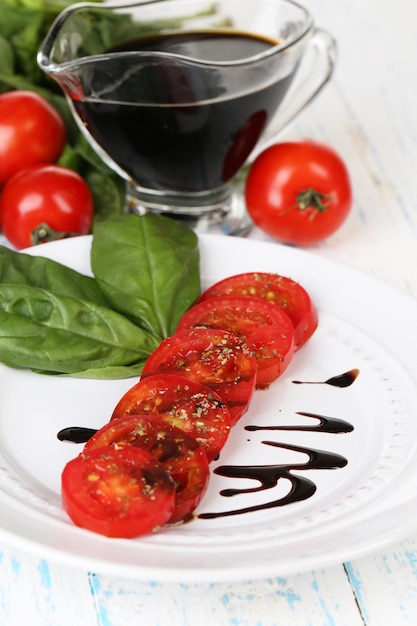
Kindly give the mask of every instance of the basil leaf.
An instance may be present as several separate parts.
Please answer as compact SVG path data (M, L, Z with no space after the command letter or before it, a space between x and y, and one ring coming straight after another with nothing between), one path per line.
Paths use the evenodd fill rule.
M0 24L0 34L8 40L13 47L16 61L16 72L24 75L34 83L38 84L42 83L46 84L45 76L37 63L36 56L41 43L54 20L63 9L71 4L71 0L64 0L59 2L40 0L31 0L27 2L23 0L0 0L1 19Z
M101 220L107 219L112 216L117 216L123 213L125 205L125 181L120 178L110 175L108 170L102 170L92 167L85 171L84 177L91 191L94 202L94 220Z
M43 35L44 16L42 12L37 11L27 7L10 6L7 2L2 2L1 9L2 17L0 31L1 35L7 38L10 43L13 47L16 65L16 70L20 73L22 72L33 81L37 82L42 78L42 73L36 62L36 54L38 45Z
M79 378L102 379L106 379L108 380L134 377L138 378L142 372L145 361L139 361L135 364L130 366L128 365L113 365L94 367L84 370L71 372L70 376ZM40 370L32 370L36 373L43 374L47 374L50 372L44 372Z
M95 223L91 253L91 267L98 284L113 308L123 314L139 326L161 339L173 334L182 315L196 300L200 294L199 248L197 235L189 228L165 216L150 214L142 216L131 214Z
M3 73L7 75L12 75L14 70L14 56L13 49L7 39L0 35L0 74Z
M95 280L57 262L50 259L14 251L4 246L0 246L0 283L22 285L43 288L51 291L56 294L69 296L104 306L108 306L108 302Z
M114 367L120 378L121 366L128 366L127 375L140 372L147 357L157 347L158 342L150 335L110 309L70 297L55 294L43 289L19 285L2 284L0 288L0 360L6 365L17 368L28 368L39 372L57 374L73 374L87 369L91 378L94 371L101 379L102 369Z

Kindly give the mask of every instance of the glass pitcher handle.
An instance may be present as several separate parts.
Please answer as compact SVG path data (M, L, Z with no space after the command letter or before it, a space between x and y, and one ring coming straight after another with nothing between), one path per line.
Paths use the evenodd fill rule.
M293 84L290 88L276 116L253 152L249 160L251 161L268 146L276 141L277 137L307 106L318 94L332 76L337 58L337 42L327 30L315 28L308 44Z

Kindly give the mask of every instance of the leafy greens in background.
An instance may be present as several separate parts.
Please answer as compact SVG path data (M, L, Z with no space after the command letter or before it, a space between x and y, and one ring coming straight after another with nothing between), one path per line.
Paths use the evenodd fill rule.
M72 4L70 0L0 0L0 94L14 89L35 91L49 101L62 115L68 131L68 142L58 163L77 171L83 176L89 185L94 198L95 214L96 219L106 219L123 211L125 200L125 186L120 177L113 173L94 152L75 124L66 100L57 83L44 74L37 64L37 54L42 42L54 20L64 8ZM106 38L104 30L101 37Z
M180 316L200 296L200 276L198 239L194 232L169 218L156 215L125 215L98 223L93 235L92 254L93 277L88 277L47 258L37 257L0 247L0 361L12 367L29 369L46 374L67 374L80 377L99 378L119 378L139 375L148 356L159 344L161 339L174 332Z

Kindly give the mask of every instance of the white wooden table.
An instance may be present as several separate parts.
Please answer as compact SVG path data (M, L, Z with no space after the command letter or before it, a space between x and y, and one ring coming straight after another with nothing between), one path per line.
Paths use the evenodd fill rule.
M316 16L318 24L329 29L338 40L340 57L333 81L287 133L286 138L310 137L327 142L340 152L350 168L355 194L353 212L339 232L312 252L367 272L417 297L417 4L415 0L398 0L394 3L372 0L303 0ZM139 582L75 569L42 559L8 545L0 545L0 626L76 626L80 624L88 626L213 626L375 626L417 624L417 533L379 553L326 569L266 580L216 584L194 584ZM269 240L261 233L254 229L249 238Z

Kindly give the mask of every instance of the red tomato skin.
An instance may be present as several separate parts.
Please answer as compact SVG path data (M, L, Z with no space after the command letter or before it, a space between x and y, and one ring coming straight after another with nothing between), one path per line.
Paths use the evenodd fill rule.
M291 320L282 308L261 298L222 296L199 302L188 310L181 319L177 327L178 331L200 327L222 329L232 332L242 339L255 354L257 361L256 388L266 388L286 370L292 359L294 351L294 328Z
M320 242L334 233L345 221L350 211L352 203L352 191L349 173L344 163L337 153L328 146L311 141L277 143L269 147L256 158L249 170L245 186L245 199L248 212L254 223L266 233L283 243L304 246L311 246ZM297 197L300 193L312 189L324 195L325 210L321 211L311 206L301 210L297 202Z
M44 223L52 232L52 238L63 238L68 236L89 234L91 228L93 216L93 201L91 192L87 184L79 174L72 170L64 167L52 164L44 166L34 166L19 172L8 181L3 189L0 200L0 218L3 234L16 249L27 248L34 245L33 234Z
M166 523L171 524L188 520L204 495L207 489L210 475L209 465L203 447L198 444L195 439L177 427L162 420L155 416L141 415L130 415L110 421L97 431L84 447L85 452L112 446L120 450L136 447L149 453L157 460L173 479L175 487L175 505Z
M203 448L206 454L208 462L213 461L220 453L230 434L231 420L229 411L218 394L205 385L174 374L164 375L159 374L143 378L126 392L119 401L113 411L111 420L138 414L147 415L151 417L157 417L179 428L195 439Z
M298 350L308 341L315 331L318 325L318 316L316 308L309 295L302 285L288 277L268 272L248 272L230 276L217 282L205 290L198 299L200 303L212 298L232 296L239 297L259 297L284 309L294 325L294 351Z
M173 511L175 502L175 486L169 475L150 453L132 446L128 449L116 450L111 446L84 452L67 463L62 473L62 499L64 507L72 521L78 526L108 537L129 538L138 537L156 531L167 522Z
M52 105L37 93L24 90L15 90L0 95L0 186L19 171L31 165L43 163L54 163L59 157L65 144L67 135L65 125L60 115Z
M200 328L191 330L179 331L172 336L162 341L158 348L152 352L145 363L142 373L142 378L155 374L167 374L174 373L206 385L217 393L229 409L232 427L247 410L255 389L257 366L256 358L245 345L234 335L227 331Z

